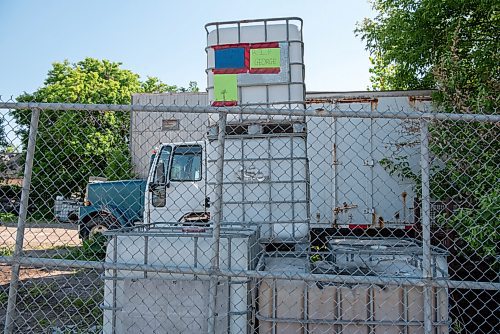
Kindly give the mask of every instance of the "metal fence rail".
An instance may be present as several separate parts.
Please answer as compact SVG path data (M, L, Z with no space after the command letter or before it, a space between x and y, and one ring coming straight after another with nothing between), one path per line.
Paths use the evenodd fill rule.
M404 97L381 96L376 104L361 101L345 103L309 101L306 110L254 105L222 108L183 104L130 105L0 102L3 132L0 175L2 188L2 213L0 266L2 270L1 311L5 333L154 333L167 332L296 333L353 332L388 333L490 333L498 322L499 266L499 207L500 116L496 114L454 114L433 111L430 103L418 105ZM58 216L57 196L72 204L68 212ZM439 213L434 212L435 203L447 203Z

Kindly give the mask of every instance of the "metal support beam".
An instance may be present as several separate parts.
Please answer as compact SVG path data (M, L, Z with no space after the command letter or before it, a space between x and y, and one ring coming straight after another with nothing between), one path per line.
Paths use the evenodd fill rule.
M16 304L19 284L20 264L19 260L22 256L26 217L27 217L28 202L31 183L32 170L35 150L36 138L40 113L40 109L34 109L31 114L31 118L28 142L24 172L24 176L22 188L20 208L17 227L16 241L11 272L11 278L5 322L4 333L9 334L13 332L14 322L16 315Z
M215 196L213 206L213 237L211 266L212 276L210 279L209 292L209 309L208 334L215 334L216 315L216 302L217 296L218 274L220 267L219 261L220 255L220 239L221 223L223 215L222 210L223 199L222 195L223 187L224 151L225 145L225 137L227 113L223 112L219 112L218 129L218 143L215 176L214 174L215 181L214 192Z
M428 121L422 118L420 121L421 147L421 164L422 210L423 258L422 267L424 280L432 281L432 269L430 226L430 186L429 188L430 176L429 149L429 140ZM432 285L428 284L424 284L424 332L427 334L431 334L432 330Z

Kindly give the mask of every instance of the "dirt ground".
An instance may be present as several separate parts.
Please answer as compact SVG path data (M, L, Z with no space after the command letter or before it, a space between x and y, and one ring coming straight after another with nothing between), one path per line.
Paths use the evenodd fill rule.
M26 227L25 232L23 249L27 251L28 256L44 256L59 252L63 252L65 246L72 247L82 245L78 235L77 225L67 224L41 224L31 224ZM0 246L6 254L14 249L16 240L16 234L17 228L15 224L4 224L0 226ZM69 273L67 271L51 270L44 268L34 268L20 271L21 279L32 279ZM6 265L0 265L0 285L8 284L10 281L10 266Z
M26 333L94 333L98 329L103 315L98 305L102 302L102 281L99 277L100 273L94 270L84 270L37 267L23 267L20 271L20 281L18 301L19 322L16 323L16 331ZM49 257L67 252L69 248L81 245L76 225L68 224L41 223L26 225L23 248L26 256L41 257ZM4 324L8 292L11 276L11 266L0 263L0 329ZM3 255L10 255L15 246L16 236L16 224L1 224L0 229L0 245Z
M21 279L17 299L17 318L14 333L66 333L70 334L85 333L99 333L102 321L102 311L99 306L103 300L103 283L99 272L95 270L74 270L70 271L52 270L44 268L22 268L20 275ZM0 304L0 328L3 328L5 320L9 284L0 285L0 293L2 297Z
M64 246L77 246L81 244L81 242L78 236L78 228L76 225L68 224L56 224L40 223L38 224L28 224L25 229L24 242L24 249L31 250ZM6 248L15 247L16 234L17 228L15 224L2 224L0 227L0 247Z

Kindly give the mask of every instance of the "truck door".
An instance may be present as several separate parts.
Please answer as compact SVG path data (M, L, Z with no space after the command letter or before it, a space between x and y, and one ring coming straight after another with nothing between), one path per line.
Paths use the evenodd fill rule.
M158 158L154 159L150 169L147 188L145 196L145 212L144 217L146 223L153 223L159 221L159 217L163 215L166 208L166 185L168 178L168 172L170 164L172 149L171 145L163 145L158 154Z
M173 223L196 220L196 218L204 219L203 215L206 211L205 206L205 181L203 177L203 149L201 144L181 144L181 145L163 146L157 165L157 169L163 161L165 177L165 185L159 185L164 191L164 201L162 197L162 191L159 192L153 189L151 199L150 222ZM153 188L158 186L153 185ZM162 173L155 173L159 175Z

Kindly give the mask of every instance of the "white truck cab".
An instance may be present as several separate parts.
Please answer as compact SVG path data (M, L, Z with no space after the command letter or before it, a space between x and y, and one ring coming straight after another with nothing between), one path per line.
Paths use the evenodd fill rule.
M145 197L145 223L166 223L170 224L208 222L209 218L209 201L207 197L206 178L206 145L204 140L199 142L173 143L162 144L157 153L148 178Z

